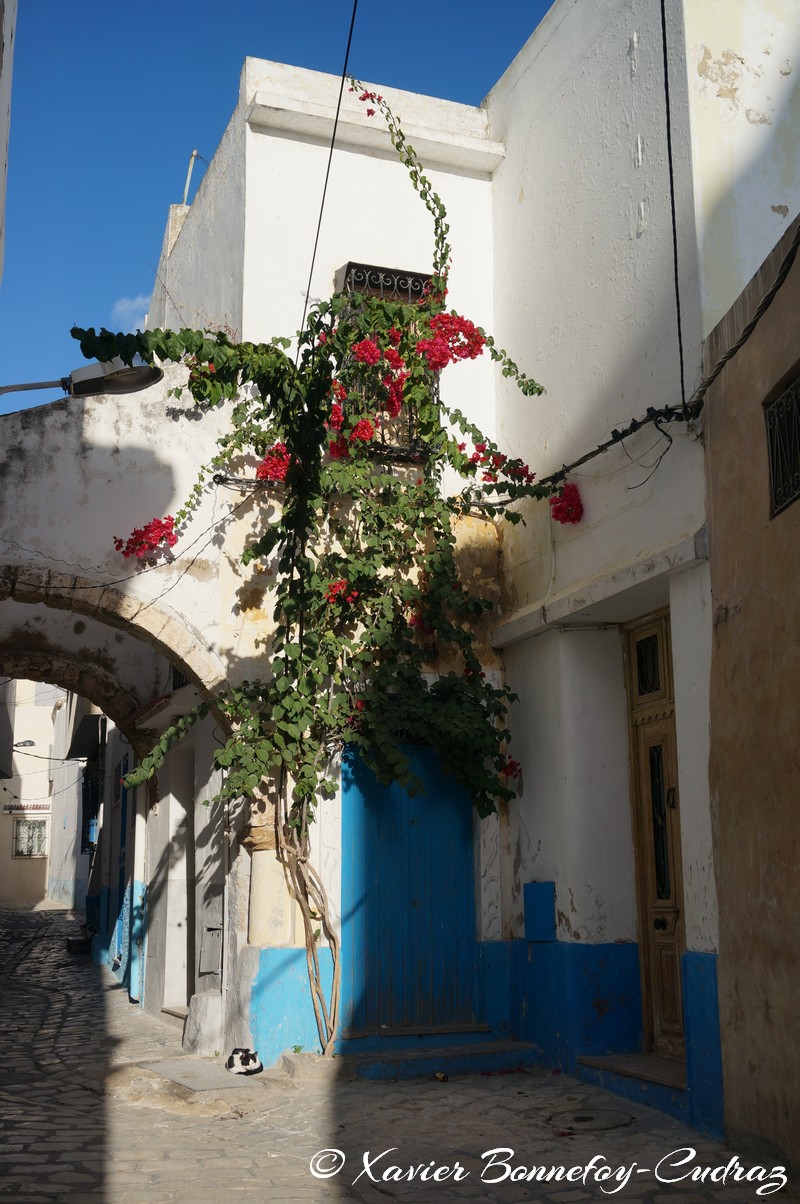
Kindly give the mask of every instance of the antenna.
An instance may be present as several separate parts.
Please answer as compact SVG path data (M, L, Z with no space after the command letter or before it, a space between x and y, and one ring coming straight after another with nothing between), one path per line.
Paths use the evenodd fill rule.
M182 205L186 205L190 186L193 169L195 161L199 154L198 150L194 149L191 154L188 168L183 197Z

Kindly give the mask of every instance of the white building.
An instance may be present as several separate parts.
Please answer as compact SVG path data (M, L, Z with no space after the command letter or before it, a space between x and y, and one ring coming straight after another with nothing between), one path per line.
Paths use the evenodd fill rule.
M576 527L554 525L544 502L528 506L525 525L504 532L500 568L505 603L492 635L497 660L520 699L512 715L513 753L523 766L518 802L474 829L446 819L429 839L454 851L447 870L416 853L414 887L378 828L368 876L363 871L371 786L346 764L341 797L321 810L317 857L342 931L345 1027L341 1050L380 1051L475 1042L473 1066L487 1038L513 1037L523 1058L574 1072L660 1106L713 1133L721 1129L723 1099L717 995L718 911L708 777L712 622L701 418L683 410L702 376L702 345L793 218L800 183L798 65L800 13L794 0L687 0L669 5L665 29L659 0L558 0L480 108L382 89L448 209L454 253L449 302L486 329L548 393L527 401L484 359L446 372L442 394L544 478L608 443L608 449L568 473L580 487L586 514ZM255 1046L267 1064L295 1045L314 1046L302 934L272 851L243 845L243 816L203 805L216 792L214 724L210 717L164 765L157 792L103 801L114 838L94 896L102 894L99 955L129 966L130 993L152 1011L188 1012L187 1047L209 1052L235 1044ZM247 341L292 334L300 323L339 84L333 77L248 58L235 112L192 206L171 209L148 324L220 327ZM68 552L35 538L54 563L15 569L3 603L16 620L23 604L46 608L50 645L74 639L48 611L90 615L80 646L86 696L104 707L130 744L129 760L191 703L193 689L168 676L173 666L205 691L257 674L264 600L233 610L240 576L212 549L192 576L171 568L116 586L107 560L97 590L59 574L58 556L96 567L104 515L94 507L90 539L72 530ZM346 93L310 294L323 298L348 262L425 274L431 263L431 225L379 125ZM84 407L76 492L94 465L137 465L109 500L116 522L137 503L164 514L181 502L216 433L200 423L190 432L165 417L162 394L153 401ZM425 1012L420 982L413 984L410 1021L396 1022L395 1004L409 982L402 924L420 900L439 921L435 940L414 929L415 952L470 990ZM382 800L409 828L421 818L388 792ZM155 449L126 450L133 430L145 430ZM73 438L66 414L53 406L63 440ZM450 957L456 927L465 962ZM375 981L394 983L384 997L371 991ZM206 498L203 525L220 512ZM123 742L111 758L123 776Z
M649 1081L650 1098L666 1106L677 1086L683 1116L712 1128L720 1124L719 1033L715 992L717 917L708 781L709 679L712 634L701 422L669 422L662 432L651 422L569 476L581 486L586 517L569 530L552 524L546 505L531 505L525 526L506 532L502 561L508 607L494 633L511 683L521 697L512 721L525 784L518 805L482 833L479 957L507 976L505 988L483 999L484 1018L511 999L503 1024L573 1071L577 1058L640 1051L639 1080L608 1076L632 1069L630 1059L580 1069L638 1094ZM690 0L670 6L666 30L657 0L576 5L559 0L479 109L396 92L386 94L448 208L454 252L452 306L486 326L548 393L527 403L485 363L447 373L442 384L499 442L547 477L653 410L683 406L701 379L702 344L794 216L799 182L796 74L800 16L789 0ZM243 72L239 104L193 206L172 208L149 324L222 325L253 341L293 332L299 319L337 89L333 78L249 59ZM429 226L381 132L351 98L342 111L311 294L324 297L348 260L424 272L430 261ZM527 931L556 937L525 945Z
M2 745L2 776L0 782L0 900L42 901L48 894L48 877L53 864L61 860L61 842L53 827L56 818L69 817L70 829L74 829L76 800L80 796L81 765L70 767L72 781L64 787L55 736L59 714L65 702L65 691L54 686L27 680L9 680L0 687L0 722L3 728Z

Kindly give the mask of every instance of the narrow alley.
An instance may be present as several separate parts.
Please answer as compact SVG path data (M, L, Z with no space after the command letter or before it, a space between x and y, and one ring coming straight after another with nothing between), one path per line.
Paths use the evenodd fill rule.
M181 1202L377 1200L545 1200L552 1204L570 1204L611 1194L654 1204L753 1201L776 1190L781 1180L768 1165L757 1179L734 1181L735 1153L654 1112L549 1071L381 1083L342 1081L342 1063L301 1071L298 1078L273 1070L249 1079L230 1075L219 1064L182 1054L179 1031L135 1008L110 972L67 950L67 938L80 935L80 915L45 903L36 908L8 905L0 913L0 992L4 1018L0 1059L0 1197L21 1204L66 1200L143 1204ZM780 1198L792 1197L791 1183Z

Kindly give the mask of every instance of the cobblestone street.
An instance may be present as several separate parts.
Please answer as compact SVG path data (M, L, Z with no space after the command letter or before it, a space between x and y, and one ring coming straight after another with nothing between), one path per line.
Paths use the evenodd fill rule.
M156 1204L168 1201L214 1204L239 1200L278 1201L482 1200L519 1201L538 1199L563 1204L615 1196L654 1204L756 1201L759 1182L709 1182L669 1182L698 1168L727 1168L735 1153L653 1112L548 1071L394 1083L297 1081L276 1073L245 1080L230 1076L231 1088L191 1090L147 1068L181 1056L178 1030L142 1013L109 973L66 951L66 937L80 933L80 916L60 909L0 911L0 946L3 1018L0 1069L0 1198L23 1204L58 1200ZM594 1157L594 1171L545 1181L511 1181L510 1168L585 1168ZM602 1167L623 1168L630 1180L621 1187L617 1178L601 1182ZM315 1153L337 1150L317 1160L319 1174L344 1164L330 1179L315 1178L310 1167ZM420 1168L414 1181L397 1181L411 1167ZM186 1071L197 1069L197 1059L185 1057ZM797 1198L791 1183L779 1198Z

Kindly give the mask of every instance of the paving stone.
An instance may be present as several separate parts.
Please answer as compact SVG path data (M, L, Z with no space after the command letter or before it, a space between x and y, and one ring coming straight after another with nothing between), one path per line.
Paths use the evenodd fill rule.
M423 1080L391 1083L340 1082L335 1074L266 1088L222 1074L217 1064L186 1060L176 1030L132 1005L110 973L65 953L65 940L80 928L80 916L57 908L34 912L0 908L0 987L4 1015L13 1019L0 1032L0 1198L18 1204L101 1201L105 1204L234 1204L238 1201L385 1204L387 1198L423 1204L448 1204L452 1201L565 1204L616 1199L632 1204L759 1204L754 1185L660 1184L653 1173L635 1177L613 1197L602 1193L600 1183L557 1180L484 1183L485 1152L497 1147L513 1149L512 1166L550 1168L584 1166L599 1152L611 1166L654 1166L667 1153L690 1144L697 1152L695 1166L726 1166L732 1152L655 1112L569 1078L536 1068L515 1076L464 1076L443 1084ZM547 1118L576 1107L615 1109L634 1117L627 1127L562 1139ZM458 1181L386 1181L363 1174L365 1151L372 1157L393 1149L375 1168L461 1165L470 1175ZM318 1150L341 1149L345 1165L332 1179L315 1179L309 1167ZM119 1087L148 1077L161 1085L134 1099ZM185 1079L184 1084L151 1073L155 1062ZM796 1199L791 1186L780 1199Z

